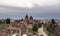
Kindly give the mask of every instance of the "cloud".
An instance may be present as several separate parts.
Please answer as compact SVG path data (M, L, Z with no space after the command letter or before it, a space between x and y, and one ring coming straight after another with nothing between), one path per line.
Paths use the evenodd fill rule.
M55 5L59 4L60 0L0 0L0 5L5 5L18 7L30 7L28 8L34 7L34 4L36 4L40 6L48 6Z
M28 8L18 7L14 7L4 6L0 6L0 15L1 19L3 16L3 18L7 17L11 17L14 18L12 17L16 18L20 18L18 17L22 18L27 14L34 16L32 17L42 18L40 17L45 18L43 17L51 18L55 17L56 18L60 18L59 14L60 16L60 5L56 5L58 6L41 6L43 7L39 6L36 6L30 9Z
M60 12L60 5L52 6L42 6L42 7L37 5L37 6L34 7L30 9L29 8L19 7L14 7L4 6L0 6L0 13L19 13L17 12L22 13L51 13Z
M32 2L35 4L37 4L41 6L48 6L55 5L59 4L60 1L58 0L37 0L39 1L36 0Z
M60 16L60 1L58 0L0 0L0 18L9 17L16 17L14 18L18 17L22 17L23 16L24 18L25 14L33 15L31 16L38 17L47 17L51 18L54 17L58 17L56 18L60 17L59 14Z

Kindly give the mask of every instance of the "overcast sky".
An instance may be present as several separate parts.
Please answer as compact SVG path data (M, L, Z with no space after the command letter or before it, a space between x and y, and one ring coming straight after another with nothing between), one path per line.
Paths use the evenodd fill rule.
M0 18L4 18L8 17L13 18L23 18L25 15L26 14L32 15L33 17L38 18L60 18L59 14L60 16L60 0L0 0Z
M0 5L6 5L10 6L23 7L34 7L34 4L36 4L40 6L47 6L58 5L60 1L60 0L0 0Z

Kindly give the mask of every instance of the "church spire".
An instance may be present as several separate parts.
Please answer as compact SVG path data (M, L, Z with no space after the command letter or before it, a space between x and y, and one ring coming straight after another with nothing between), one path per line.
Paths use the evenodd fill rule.
M25 19L28 18L28 14L26 14Z
M28 14L26 14L25 18L25 22L29 23L28 22Z
M33 18L34 17L30 16L30 20L33 20Z

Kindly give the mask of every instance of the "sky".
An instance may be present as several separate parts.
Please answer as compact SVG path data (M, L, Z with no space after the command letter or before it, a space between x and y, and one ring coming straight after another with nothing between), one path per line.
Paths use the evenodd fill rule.
M48 6L55 5L59 4L60 0L0 0L0 5L6 5L10 6L23 7L33 7L35 3L36 4L40 6L46 6L50 5Z
M60 0L0 0L0 18L24 18L24 17L27 13L30 17L31 14L34 18L59 18L60 20L60 15L59 17L60 13Z

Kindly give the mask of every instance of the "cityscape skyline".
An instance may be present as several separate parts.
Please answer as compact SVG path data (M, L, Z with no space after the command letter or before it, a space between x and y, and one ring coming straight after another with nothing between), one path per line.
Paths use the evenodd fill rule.
M0 0L0 36L60 36L60 0Z

